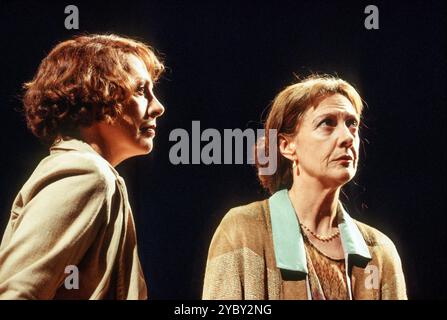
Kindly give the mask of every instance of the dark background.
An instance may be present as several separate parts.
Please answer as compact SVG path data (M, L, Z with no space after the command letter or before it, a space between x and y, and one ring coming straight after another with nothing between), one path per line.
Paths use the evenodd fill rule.
M267 197L258 184L254 168L249 165L172 165L169 161L169 149L174 143L167 139L173 128L183 128L191 132L191 120L200 120L202 129L216 127L222 134L224 128L259 128L263 111L279 91L294 80L294 73L303 76L313 72L336 74L354 84L368 104L365 114L366 127L362 132L363 144L362 161L357 177L346 188L351 216L382 230L395 242L402 259L410 299L446 298L446 210L445 173L446 155L444 144L446 125L446 8L442 1L369 1L304 1L282 2L235 1L178 3L163 1L88 2L72 1L44 2L2 1L0 5L1 62L0 107L1 130L0 183L0 228L5 228L13 198L48 150L28 132L19 111L21 84L31 79L40 62L56 43L81 32L96 33L111 32L138 38L152 45L164 55L168 71L156 88L156 93L167 109L160 121L154 150L149 156L131 159L118 167L127 183L137 225L140 253L149 288L150 297L154 299L200 299L207 252L213 233L224 214L232 207ZM380 30L366 30L364 8L369 4L377 4L380 14ZM80 30L66 30L64 8L70 4L78 5L80 13Z

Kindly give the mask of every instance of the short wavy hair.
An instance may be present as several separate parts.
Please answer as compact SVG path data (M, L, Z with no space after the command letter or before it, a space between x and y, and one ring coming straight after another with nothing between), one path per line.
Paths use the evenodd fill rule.
M78 36L58 44L51 51L42 61L32 81L24 83L23 107L27 125L34 135L43 141L50 144L59 136L68 136L79 137L79 127L87 127L98 121L106 120L111 123L120 114L134 91L130 77L127 56L132 54L142 59L154 83L158 79L164 70L164 66L151 47L139 41L116 35L101 35L95 34Z
M363 103L359 94L355 88L347 82L339 78L328 75L312 75L296 83L288 86L279 93L274 99L264 125L265 131L265 136L258 143L256 147L259 154L266 154L269 149L269 130L273 129L277 129L277 147L279 144L279 139L280 135L291 136L296 134L297 126L305 111L314 106L318 105L322 98L338 93L346 97L352 104L356 110L357 114L361 116L363 109ZM277 169L275 173L271 175L262 175L260 170L258 170L258 177L262 186L272 194L279 190L286 188L289 189L292 185L293 180L292 169L292 161L282 156L278 147L276 151L277 153ZM259 168L264 167L257 160L255 165Z

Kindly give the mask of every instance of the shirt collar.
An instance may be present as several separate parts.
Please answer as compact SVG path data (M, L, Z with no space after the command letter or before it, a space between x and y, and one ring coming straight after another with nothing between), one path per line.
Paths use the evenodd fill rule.
M303 238L296 214L288 195L287 189L283 189L272 195L269 199L269 205L272 228L273 240L276 262L278 268L308 274L307 262ZM360 231L358 227L339 202L338 209L338 224L345 256L354 264L362 266L371 260L371 255Z
M97 152L87 143L81 140L73 138L63 138L56 140L50 148L50 153L52 154L59 151L67 151L74 150L82 152L92 153L99 157L102 161L106 163L107 165L117 177L120 177L119 173L116 170L112 165Z

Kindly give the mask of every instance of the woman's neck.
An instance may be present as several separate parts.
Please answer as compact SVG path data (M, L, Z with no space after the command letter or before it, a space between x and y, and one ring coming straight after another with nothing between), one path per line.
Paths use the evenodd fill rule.
M95 125L87 128L81 128L80 131L82 139L87 143L101 156L106 160L114 167L124 160L124 157L119 157L119 153L111 148L111 144L106 141L103 137L100 127Z
M289 197L298 216L300 222L315 232L323 235L331 233L332 228L336 227L337 209L340 187L336 188L328 188L324 186L315 179L310 177L306 178L300 176L299 178L295 177L292 187L289 191Z

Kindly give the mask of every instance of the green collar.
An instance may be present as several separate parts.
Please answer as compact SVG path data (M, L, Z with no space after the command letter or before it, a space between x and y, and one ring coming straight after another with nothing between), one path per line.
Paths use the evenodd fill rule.
M288 195L288 189L283 189L272 195L269 199L269 205L276 262L278 268L308 274L307 264L303 236L302 236L297 216ZM345 256L352 263L364 267L371 259L371 255L360 231L358 227L339 202L339 210L338 218L340 234Z

